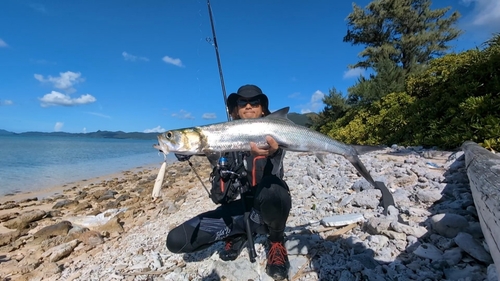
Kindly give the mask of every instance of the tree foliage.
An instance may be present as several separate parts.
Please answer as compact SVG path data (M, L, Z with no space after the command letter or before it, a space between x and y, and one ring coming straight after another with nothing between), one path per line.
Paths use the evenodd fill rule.
M496 35L486 43L484 49L474 49L456 54L451 54L432 60L424 71L410 76L406 82L406 91L389 94L369 104L349 107L339 118L323 121L322 132L341 141L358 144L387 144L436 146L448 149L454 149L460 146L464 141L471 140L478 143L491 150L500 150L500 41Z
M358 55L364 59L350 67L370 68L383 59L389 59L402 67L406 73L410 73L421 64L425 64L431 59L444 54L449 48L448 42L458 37L462 32L454 26L460 15L456 11L445 17L451 8L431 9L431 0L374 0L364 9L353 3L353 12L348 15L348 28L347 35L343 38L344 42L349 42L353 45L363 45L367 47Z
M377 74L370 74L369 78L361 77L358 80L356 84L348 89L348 103L354 105L366 105L378 100L390 93L405 91L405 76L404 71L389 59L385 59L375 63L374 68Z
M331 88L327 96L326 94L322 101L325 105L325 108L316 116L312 117L312 125L311 127L315 130L320 131L325 133L329 131L328 123L333 120L337 120L345 114L349 107L345 98L343 94L334 88Z

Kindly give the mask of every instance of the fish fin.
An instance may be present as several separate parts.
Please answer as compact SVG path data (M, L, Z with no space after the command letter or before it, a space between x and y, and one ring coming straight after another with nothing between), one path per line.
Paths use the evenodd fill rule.
M386 147L387 146L379 145L351 145L356 151L358 154L359 155L376 151L385 149Z
M212 152L208 152L210 153L205 153L206 156L212 167L213 168L217 166L218 165L218 161L220 157L220 153Z
M288 119L287 115L289 111L289 107L285 107L283 108L273 112L269 115L268 115L264 118L277 119L284 119L289 121L292 122L292 121Z

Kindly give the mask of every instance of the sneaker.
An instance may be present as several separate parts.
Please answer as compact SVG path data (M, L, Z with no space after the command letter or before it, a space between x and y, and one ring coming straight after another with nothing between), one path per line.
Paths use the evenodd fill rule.
M288 278L288 271L290 266L288 258L287 251L286 247L284 246L284 242L273 242L269 241L270 247L267 256L267 260L266 273L275 280L283 280Z
M242 250L247 244L247 239L246 235L241 235L234 237L230 237L225 240L225 246L224 248L219 254L220 259L224 261L232 261L236 259L238 257Z

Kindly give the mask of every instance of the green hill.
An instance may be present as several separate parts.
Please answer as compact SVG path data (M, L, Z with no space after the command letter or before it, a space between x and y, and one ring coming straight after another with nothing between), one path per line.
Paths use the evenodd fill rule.
M304 114L294 113L289 113L287 116L288 118L296 124L301 125L306 127L310 127L312 123L311 119L313 115L314 116L318 114L314 113L308 113Z

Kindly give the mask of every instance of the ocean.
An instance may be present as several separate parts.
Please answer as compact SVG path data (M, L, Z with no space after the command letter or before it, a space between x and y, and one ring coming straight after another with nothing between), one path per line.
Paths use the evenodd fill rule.
M0 137L0 196L11 193L41 190L50 187L69 183L80 180L103 176L142 166L157 164L159 169L164 157L152 147L156 140L114 139L74 137L37 136L9 135ZM167 159L170 163L175 159L173 154L169 154Z

